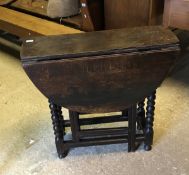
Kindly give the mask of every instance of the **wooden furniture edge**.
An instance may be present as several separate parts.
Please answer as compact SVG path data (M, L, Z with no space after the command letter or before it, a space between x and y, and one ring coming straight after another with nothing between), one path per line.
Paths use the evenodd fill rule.
M10 32L10 33L20 37L24 37L40 35L55 35L66 34L81 33L81 31L68 27L67 27L63 25L57 24L54 22L49 21L44 19L39 18L29 15L19 12L9 9L5 7L0 7L0 13L1 11L0 20L0 29L5 31Z

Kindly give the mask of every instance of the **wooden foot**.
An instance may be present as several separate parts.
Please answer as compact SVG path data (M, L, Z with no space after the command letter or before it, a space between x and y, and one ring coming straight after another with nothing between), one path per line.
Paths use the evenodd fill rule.
M152 146L150 145L144 145L145 152L146 151L150 151L152 148Z
M68 154L69 152L69 150L66 150L62 153L58 154L58 157L61 159L65 158Z
M152 93L147 99L146 117L145 132L145 136L144 149L147 151L151 150L153 141L153 133L154 135L153 126L154 117L155 103L156 95L156 91Z

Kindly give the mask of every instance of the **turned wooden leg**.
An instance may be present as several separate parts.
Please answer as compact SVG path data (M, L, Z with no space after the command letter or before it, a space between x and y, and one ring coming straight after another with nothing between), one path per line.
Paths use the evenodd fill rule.
M154 92L148 97L147 96L147 101L146 116L145 132L145 142L144 149L147 151L151 150L153 141L153 133L154 135L153 126L154 117L155 103L156 95L156 91Z
M138 103L137 114L137 129L140 130L144 130L145 126L145 108L144 110L145 102L144 104L145 100L142 101Z
M64 141L64 132L65 132L63 124L63 117L61 109L61 107L55 104L50 101L49 100L49 105L51 113L52 122L55 136L55 140L57 151L59 158L64 158L68 154L68 150L64 149L66 150L63 149L62 145Z

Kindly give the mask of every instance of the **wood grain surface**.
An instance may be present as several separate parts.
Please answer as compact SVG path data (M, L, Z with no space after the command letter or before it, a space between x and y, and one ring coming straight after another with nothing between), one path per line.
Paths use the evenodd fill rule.
M68 35L57 36L39 37L29 37L34 41L27 43L27 38L23 44L24 48L21 53L22 57L22 61L42 60L53 59L59 59L75 57L88 56L93 55L91 56L97 55L114 53L127 52L132 52L137 51L140 49L149 49L156 46L158 50L161 47L167 47L167 45L174 44L178 43L178 39L170 30L164 29L159 26L152 26L150 27L142 27L128 28L112 30L93 32L84 33Z
M150 28L140 27L142 28L127 29L108 31L62 36L57 41L57 37L43 38L45 37L36 38L33 43L24 43L22 50L22 59L24 68L29 77L38 89L48 98L54 103L65 107L73 111L88 113L108 112L117 111L121 111L132 105L142 100L149 95L159 87L169 71L175 60L178 52L178 40L171 32L160 27L148 27Z
M117 0L119 1L113 0L104 0L105 18L105 28L107 29L111 29L127 27L145 26L148 25L157 25L162 23L163 10L164 4L164 0Z
M182 29L189 30L189 0L167 0L165 1L164 18L164 26L167 27L173 27Z
M55 22L52 22L39 18L29 15L19 12L9 9L8 9L4 7L0 7L0 29L16 35L20 37L36 36L43 35L58 35L63 34L80 33L81 31L70 28L63 25L56 24Z

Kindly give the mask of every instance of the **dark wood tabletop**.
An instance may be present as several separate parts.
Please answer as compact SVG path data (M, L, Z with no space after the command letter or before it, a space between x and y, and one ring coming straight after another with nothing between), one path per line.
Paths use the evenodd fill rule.
M177 38L171 31L158 26L152 27L142 27L127 29L110 30L104 31L79 34L56 36L30 38L25 40L22 47L21 56L24 68L29 77L38 89L49 99L56 104L63 106L73 111L88 113L108 112L124 110L129 106L136 103L145 98L158 88L166 77L169 71L172 67L178 55L179 47L179 42Z
M132 52L142 48L149 49L157 47L157 49L167 47L167 45L176 44L179 42L176 36L169 30L163 28L159 26L152 26L150 27L141 27L110 30L84 33L53 36L35 37L26 39L23 43L23 49L21 55L22 61L26 61L39 60L37 61L52 59L50 60L59 58L61 59L66 58L86 56L91 56L100 55L106 53L128 52Z

